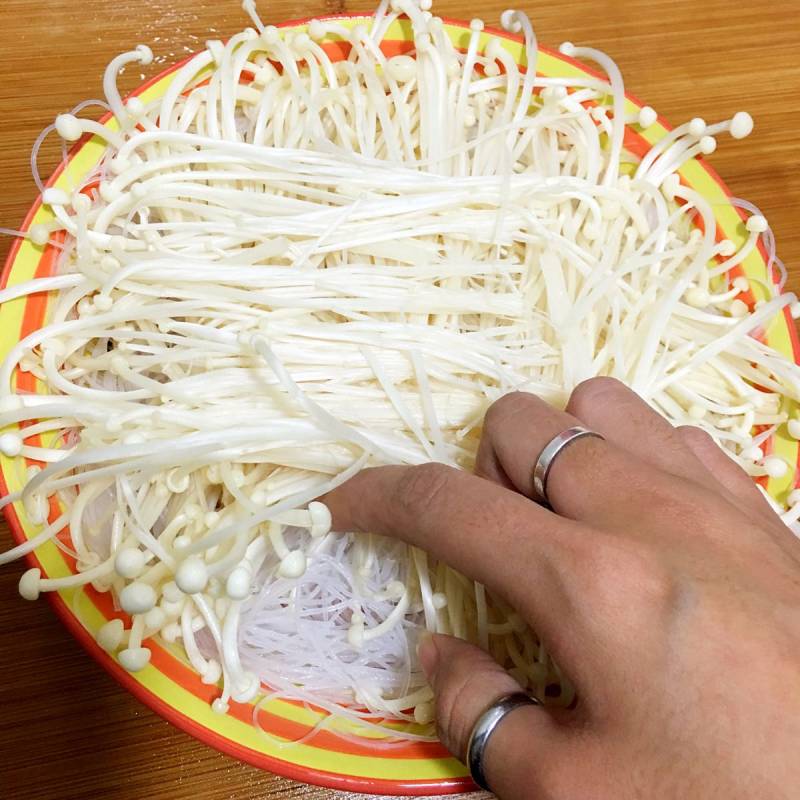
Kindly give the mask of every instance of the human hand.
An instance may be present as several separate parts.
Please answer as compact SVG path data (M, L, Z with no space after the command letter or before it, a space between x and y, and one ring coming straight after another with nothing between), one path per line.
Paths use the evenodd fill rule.
M397 537L427 550L510 602L534 629L577 689L577 701L570 710L524 706L506 716L489 740L483 765L490 786L502 800L669 798L797 798L800 787L800 542L773 512L750 479L699 428L673 428L623 385L611 379L593 379L578 386L563 413L530 394L514 393L496 402L487 413L474 476L439 464L368 469L324 498L333 513L335 529L370 531ZM514 679L476 646L438 634L422 641L418 655L435 691L440 739L463 760L470 732L484 709L504 694L520 690ZM581 423L606 438L585 437L572 443L555 460L546 485L552 511L532 501L532 470L541 450L556 434Z

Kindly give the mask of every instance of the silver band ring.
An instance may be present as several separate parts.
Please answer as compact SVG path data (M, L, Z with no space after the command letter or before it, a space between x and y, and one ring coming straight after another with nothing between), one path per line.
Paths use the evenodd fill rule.
M467 747L467 764L474 782L481 788L490 791L483 769L483 758L488 741L499 724L511 711L523 706L542 705L540 701L522 692L515 692L502 697L493 703L481 714L472 730Z
M538 458L533 471L533 484L535 495L543 502L549 504L546 491L548 475L557 456L571 443L581 438L589 436L604 439L601 434L581 426L575 426L567 429L551 439L543 449Z

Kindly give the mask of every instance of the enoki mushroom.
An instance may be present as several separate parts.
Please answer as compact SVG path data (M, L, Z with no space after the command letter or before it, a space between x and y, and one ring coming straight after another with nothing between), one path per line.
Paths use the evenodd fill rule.
M747 238L742 247L718 235L712 205L676 177L686 160L713 152L720 133L745 138L753 127L746 112L715 125L696 118L670 132L640 160L625 150L625 125L647 129L657 118L649 107L626 119L623 80L611 59L596 50L564 44L561 52L596 63L607 77L536 77L537 42L527 16L505 11L502 26L524 37L527 71L520 70L500 37L483 38L483 22L471 22L464 51L456 49L426 0L383 1L371 21L351 28L336 20L313 20L304 31L263 26L252 3L244 4L255 26L208 46L178 69L160 100L121 99L115 78L125 64L153 59L144 45L111 61L104 89L118 132L69 112L50 127L69 143L89 133L108 143L104 154L81 186L43 191L56 222L17 234L62 248L55 275L3 290L0 301L50 291L47 323L15 345L0 369L0 450L28 465L25 488L2 499L1 506L20 501L39 533L0 558L5 563L53 539L77 559L76 575L54 580L29 569L19 584L23 596L91 582L130 616L103 626L97 641L129 671L148 665L151 636L179 643L204 682L220 685L217 712L265 693L309 700L339 715L382 727L375 717L419 723L407 736L429 738L432 697L414 657L415 639L424 628L477 641L540 696L559 683L557 702L570 703L571 691L537 638L498 597L417 549L373 535L332 532L328 508L314 500L368 464L439 462L471 469L487 405L510 390L529 390L562 407L575 384L594 375L610 375L626 382L672 423L701 426L754 478L794 469L766 447L779 425L800 437L800 421L789 418L787 400L800 401L800 371L763 340L765 327L795 299L770 282L760 303L748 303L750 282L735 270L765 235L775 264L774 241L765 218L745 202ZM388 57L383 46L388 27L400 16L410 19L414 49ZM15 391L17 371L33 373L45 390L36 396ZM334 61L323 43L334 39L348 46L344 60ZM800 496L791 495L785 522L797 530Z

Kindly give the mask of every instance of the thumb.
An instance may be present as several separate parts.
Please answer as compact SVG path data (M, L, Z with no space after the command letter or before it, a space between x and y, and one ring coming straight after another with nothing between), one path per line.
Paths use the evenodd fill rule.
M465 761L468 741L473 728L484 711L497 700L510 693L523 691L519 684L485 652L476 646L454 637L436 634L423 634L418 647L419 662L434 691L438 732L442 743L460 760ZM484 752L483 767L486 778L493 791L504 800L536 796L550 797L558 780L558 756L565 748L566 731L545 708L532 705L517 708L504 717L490 737Z

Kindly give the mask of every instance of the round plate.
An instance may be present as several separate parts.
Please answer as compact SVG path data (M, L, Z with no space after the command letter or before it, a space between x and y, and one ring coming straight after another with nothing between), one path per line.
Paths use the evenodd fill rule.
M277 700L259 706L232 703L230 713L221 717L209 708L219 689L204 685L177 648L151 639L152 661L143 671L131 675L95 643L95 633L108 619L125 616L114 610L111 595L98 593L89 586L50 594L56 613L85 649L128 690L157 713L200 740L236 758L284 776L337 789L387 794L447 794L474 788L466 769L437 743L382 746L367 738L341 738L324 729L302 744L284 745L303 737L324 715L299 703ZM714 171L702 160L692 160L679 171L682 181L704 195L714 206L720 234L740 246L745 238L742 213L729 202L730 193ZM41 293L0 305L0 356L4 357L17 341L42 325L47 313L48 296ZM2 276L2 287L51 274L59 250L53 246L41 247L19 238L10 252ZM67 189L82 183L105 149L102 141L88 136L77 143L46 185ZM59 577L75 572L75 562L51 541L27 558L32 566L39 566L44 576ZM769 344L796 360L800 351L793 322L788 312L776 318L766 333ZM538 66L541 75L566 77L594 74L583 65L547 49L540 50ZM670 129L661 119L644 132L635 126L626 129L625 148L640 157ZM387 56L409 51L413 46L409 22L400 20L391 25L382 47ZM36 534L20 502L4 509L15 540L20 543ZM148 82L134 93L147 102L163 96L175 71L184 61ZM19 465L4 456L0 458L0 490L4 493L22 488ZM764 250L756 249L744 260L743 271L750 277L771 281ZM524 48L518 38L487 27L481 45L496 35L519 64L525 66ZM780 433L769 441L771 451L796 464L799 443ZM468 23L446 20L445 29L457 47L465 48L470 33ZM51 221L54 216L38 199L21 227ZM19 391L40 391L32 374L16 372L12 380ZM770 493L780 500L790 488L788 477L767 482ZM340 42L329 42L324 45L331 59L341 59L348 52ZM334 17L347 28L370 21L368 15ZM632 114L643 105L629 94L625 113ZM287 22L281 27L305 31L308 20ZM750 303L761 299L763 290L755 283ZM267 736L254 725L254 714L260 727L271 735ZM107 118L102 121L111 128L117 125ZM68 532L61 533L68 544Z

